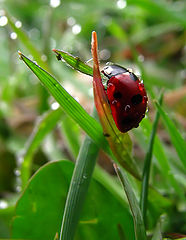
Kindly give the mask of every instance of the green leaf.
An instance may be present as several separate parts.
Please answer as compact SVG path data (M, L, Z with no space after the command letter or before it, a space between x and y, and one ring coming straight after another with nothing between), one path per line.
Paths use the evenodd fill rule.
M162 118L164 124L167 129L168 132L170 136L172 142L182 163L185 168L186 168L186 157L185 159L186 153L186 144L183 138L175 125L168 115L163 109L156 101L155 104L155 105L159 112Z
M42 167L31 179L28 185L19 200L17 204L15 215L12 228L12 238L17 239L41 239L50 240L55 238L57 231L59 236L59 234L63 211L66 197L73 169L73 163L66 161L60 161L56 162L52 162ZM126 239L135 240L132 218L128 210L99 183L96 181L92 180L83 211L81 215L81 220L76 233L74 240L80 240L84 239L95 240L100 240L100 235L102 240L114 239L115 240L120 240L117 229L117 225L120 224L123 230L125 231Z
M65 206L63 218L61 228L60 236L60 240L73 240L76 229L78 224L79 218L84 202L88 189L97 158L99 151L99 149L89 136L86 136L79 153L73 173ZM97 116L95 109L94 110L93 114Z
M31 135L26 144L26 148L24 152L22 157L23 161L21 165L21 177L22 187L23 189L28 180L30 176L31 172L31 167L33 156L35 152L38 148L44 138L47 134L51 132L51 130L55 127L57 123L60 119L62 115L62 110L60 107L59 109L52 111L47 112L42 118L39 118L39 120L36 125Z
M129 203L133 218L136 240L143 240L147 239L146 235L145 226L143 220L142 214L140 210L138 202L130 184L125 173L115 164L114 163L114 167L119 179L121 179L120 180L125 192Z
M148 195L149 181L151 166L153 150L155 138L156 133L158 125L160 115L158 111L157 110L153 124L149 142L148 147L145 158L143 171L142 186L140 201L140 206L144 222L145 226L146 224L146 219L147 207ZM163 93L160 94L159 103L162 104L163 94Z
M53 49L53 50L57 55L57 59L60 60L62 59L63 60L71 67L80 72L88 75L93 76L93 71L92 67L91 67L83 62L84 61L81 61L79 57L75 57L68 53L64 51L60 50Z
M93 77L93 68L89 66L89 65L85 63L78 57L76 57L62 50L58 50L54 49L52 50L56 53L57 57L58 60L62 60L68 64L69 66L78 71L82 73ZM108 80L105 76L105 75L101 73L101 76L103 81L107 81Z
M107 153L111 154L108 143L106 142L104 137L102 128L98 122L88 114L78 102L65 90L57 80L44 70L35 63L29 59L21 53L19 53L21 58L39 79L41 82L48 90L51 94L61 106L64 111L76 122L77 122L82 129L94 140L97 145L102 147Z
M69 147L70 151L74 157L75 159L78 155L80 147L80 143L79 139L80 135L80 129L78 125L69 117L67 115L63 117L63 120L61 126L61 131L64 136L67 143Z
M152 240L162 240L161 228L161 224L162 223L158 222L154 231L153 235Z
M153 153L157 160L160 166L162 174L166 177L165 178L166 182L173 187L180 197L180 198L184 199L184 195L182 187L179 184L175 178L175 177L171 168L170 163L166 154L164 148L163 144L157 134L155 137L155 138L153 150ZM148 117L144 118L140 125L140 126L143 131L141 134L145 135L149 139L150 134L152 130L152 124ZM136 133L139 129L136 131L137 130L133 131Z

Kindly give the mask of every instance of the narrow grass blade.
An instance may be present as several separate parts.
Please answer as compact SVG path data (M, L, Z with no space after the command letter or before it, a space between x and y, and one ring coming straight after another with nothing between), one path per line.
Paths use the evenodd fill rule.
M23 163L22 161L21 168L21 179L22 187L23 189L28 180L30 176L31 171L32 159L35 152L38 148L45 136L55 127L57 123L60 119L62 115L62 110L60 107L59 109L52 111L50 111L46 114L38 121L32 134L28 140L28 142L26 144L26 148L24 152L22 158L21 156Z
M72 154L75 160L78 155L80 147L79 137L80 135L79 127L71 118L66 115L66 116L63 117L63 119L61 127L62 134L63 134L68 144L69 148L70 149Z
M65 206L60 235L60 240L72 240L74 237L75 232L78 222L80 214L85 198L89 185L92 175L99 149L95 144L87 135L80 150L73 173L69 190ZM95 112L94 110L94 114L96 114Z
M161 168L161 171L163 175L164 175L167 182L167 183L171 185L177 193L181 199L185 200L184 192L182 188L179 184L175 178L175 177L171 168L170 163L163 147L163 144L159 138L156 134L153 149L153 153L157 160ZM150 118L145 118L141 123L141 128L143 131L142 133L149 139L150 134L152 131L152 125L149 119Z
M158 222L154 231L153 235L152 240L162 240L161 228L161 224L162 223Z
M98 122L86 112L82 106L64 89L58 81L47 72L40 67L21 53L19 53L20 57L39 79L41 82L48 90L51 94L61 106L62 108L74 121L78 123L81 128L93 139L97 145L101 147L109 154L111 154L108 143L106 142L104 137L103 134L102 128Z
M91 67L83 62L83 61L80 60L80 58L72 56L72 55L64 51L60 50L53 49L54 52L56 53L57 57L58 60L62 60L66 62L69 66L80 72L88 75L93 76L93 71L92 67Z
M148 148L145 159L143 173L142 183L142 187L140 201L140 206L143 217L143 219L146 226L146 218L147 204L148 194L149 180L151 164L153 149L154 141L157 129L160 113L157 111L153 125L151 134ZM159 102L162 103L163 95L163 93L161 93Z
M94 100L95 104L99 117L99 118L103 128L104 134L106 136L113 153L117 159L121 166L125 168L132 174L139 179L140 175L140 174L136 164L135 163L130 154L131 153L132 145L131 139L127 133L124 134L120 132L117 128L113 119L112 115L106 94L103 86L99 68L98 56L97 51L97 37L96 32L92 32L92 54L94 63L93 68L93 78Z
M114 163L114 167L119 179L121 179L120 180L125 192L129 203L133 218L135 231L136 240L143 240L147 239L146 234L145 228L141 212L135 195L124 171L121 171L119 167L115 164Z
M162 118L163 122L165 126L166 127L171 139L172 143L174 146L181 161L184 167L186 168L186 144L183 138L173 122L168 115L163 109L158 102L155 102L155 105L159 112Z
M66 62L69 66L78 71L82 73L93 77L93 68L89 66L89 65L85 63L78 57L76 57L64 51L60 50L53 49L53 50L57 56L57 59ZM108 81L107 80L104 75L104 74L101 73L102 80Z

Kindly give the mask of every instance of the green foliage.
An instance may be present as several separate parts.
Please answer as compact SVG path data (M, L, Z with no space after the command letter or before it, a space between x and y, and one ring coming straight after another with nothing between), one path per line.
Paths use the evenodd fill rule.
M57 232L60 233L60 228L65 201L73 169L73 164L68 161L59 161L50 163L41 168L32 178L25 190L24 194L17 203L16 216L13 222L13 238L20 239L53 239ZM126 223L130 223L130 226L125 233L127 238L132 240L134 239L132 221L131 215L126 207L125 207L99 183L94 180L91 183L83 211L81 215L80 222L75 239L89 239L93 240L100 239L100 234L104 240L109 238L120 240L117 231L117 225L120 224L125 231ZM42 225L46 226L44 232ZM108 223L110 226L108 229Z
M56 1L0 1L0 67L0 232L0 238L23 239L59 239L62 221L66 223L64 211L70 211L69 219L75 217L76 223L69 220L76 239L107 239L130 240L135 238L135 228L140 226L135 214L139 213L138 205L141 193L141 180L135 179L121 167L121 174L127 182L127 194L131 195L128 201L113 169L110 159L116 161L104 136L100 122L89 115L94 107L92 89L92 65L90 47L92 30L98 33L100 69L109 61L134 69L135 73L142 76L149 98L149 110L139 127L128 132L134 146L131 152L131 142L126 141L130 155L130 159L134 160L135 166L142 171L155 121L155 111L159 112L160 118L153 144L152 159L149 170L144 173L150 173L148 194L146 231L148 239L162 239L165 232L168 239L174 238L183 239L186 231L185 218L185 196L186 192L185 173L186 160L185 131L185 50L186 6L184 1L148 0L121 0L115 1L101 0L87 1L83 0L73 1L63 0L59 6L52 5ZM71 210L66 199L70 185L74 162L81 157L89 167L83 168L77 179L82 182L84 170L90 170L88 177L91 182L87 194L88 180L84 189L83 184L73 185L77 195L70 195L75 204ZM99 163L92 174L97 154L93 155L89 151L89 144L99 150ZM26 69L22 61L18 60L18 50L24 53L21 57L41 81L42 86L32 72ZM57 61L52 49L63 49L57 51L72 68L61 62ZM157 98L162 87L164 91L164 101L162 106L158 105ZM56 100L62 108L56 109ZM134 200L135 204L129 210L129 206ZM50 162L66 158L65 161ZM85 138L90 140L86 146ZM138 239L141 232L136 231ZM48 94L42 84L49 90Z

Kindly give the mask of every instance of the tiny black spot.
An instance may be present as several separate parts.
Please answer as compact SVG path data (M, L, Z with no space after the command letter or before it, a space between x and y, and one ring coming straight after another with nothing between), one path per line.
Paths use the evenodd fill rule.
M106 137L110 137L110 134L106 133L104 133L102 134Z
M113 95L114 98L117 99L121 99L122 97L122 96L121 92L117 91L119 92L115 92Z
M142 102L143 98L140 94L136 94L138 95L134 95L131 100L131 102L135 105L140 104Z
M61 55L59 53L56 57L58 61L62 59Z

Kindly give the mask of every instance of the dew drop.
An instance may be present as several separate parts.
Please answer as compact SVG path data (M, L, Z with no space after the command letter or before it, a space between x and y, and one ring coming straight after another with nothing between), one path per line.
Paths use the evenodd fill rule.
M116 105L117 104L117 100L113 100L111 103L112 105Z
M21 174L20 170L19 169L15 169L14 172L14 173L16 176L20 176Z
M0 16L0 25L1 27L5 26L8 22L8 20L6 16Z
M129 112L131 108L130 105L126 105L125 108L125 112Z
M2 200L0 202L0 209L4 209L8 207L8 203L6 201Z

